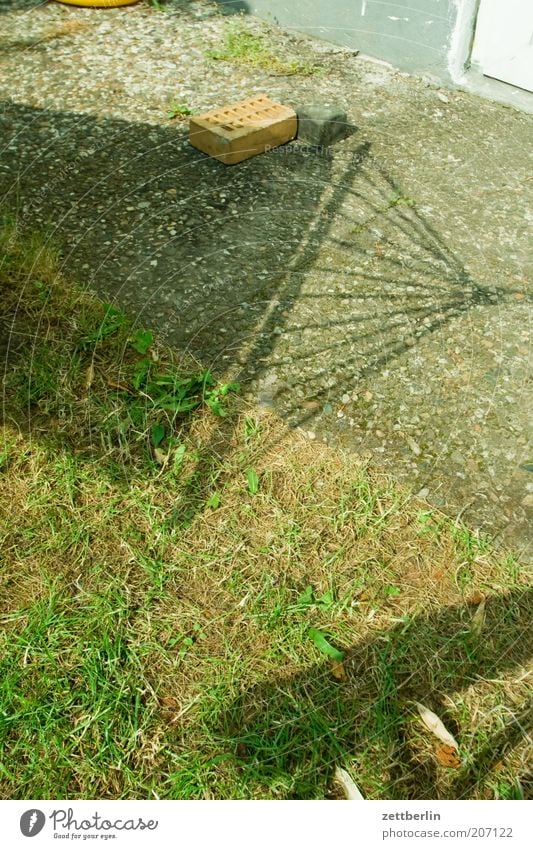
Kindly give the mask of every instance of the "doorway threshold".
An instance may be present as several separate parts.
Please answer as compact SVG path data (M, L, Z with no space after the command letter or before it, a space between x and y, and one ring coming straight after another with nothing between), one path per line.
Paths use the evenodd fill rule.
M472 67L454 82L459 89L476 94L524 112L533 113L533 93L515 86L487 76Z

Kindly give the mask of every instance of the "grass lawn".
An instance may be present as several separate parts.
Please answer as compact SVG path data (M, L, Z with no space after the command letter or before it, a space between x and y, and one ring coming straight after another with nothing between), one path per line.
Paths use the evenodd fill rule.
M332 778L336 765L347 770L367 798L521 798L533 795L526 768L531 756L528 663L532 655L530 579L513 555L493 551L489 542L433 510L360 462L288 431L271 415L246 407L235 386L221 383L199 365L159 345L150 332L133 326L122 313L66 281L45 238L22 232L9 220L0 228L0 294L2 306L3 417L1 438L0 795L4 798L321 798L341 795ZM458 742L460 763L447 767L440 742L420 721L416 700L438 714Z

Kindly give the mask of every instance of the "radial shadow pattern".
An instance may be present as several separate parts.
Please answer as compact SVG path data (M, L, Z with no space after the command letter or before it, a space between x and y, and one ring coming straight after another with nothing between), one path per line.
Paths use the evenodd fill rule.
M313 149L294 143L229 169L190 147L183 129L48 111L6 102L2 118L5 143L0 186L6 204L17 211L24 225L45 227L62 244L65 270L80 282L113 299L133 314L139 326L156 327L171 343L221 374L239 379L256 398L279 411L289 423L387 461L408 485L434 497L436 505L452 512L469 509L469 519L494 533L504 531L522 543L529 532L523 505L528 424L527 405L519 400L528 382L525 330L532 298L509 284L476 282L449 244L436 230L426 209L355 134L342 149ZM487 333L495 335L500 311L515 313L514 333L503 353L485 348ZM508 428L509 382L515 387L516 426ZM493 498L493 480L508 480L504 502ZM478 445L471 436L482 426Z

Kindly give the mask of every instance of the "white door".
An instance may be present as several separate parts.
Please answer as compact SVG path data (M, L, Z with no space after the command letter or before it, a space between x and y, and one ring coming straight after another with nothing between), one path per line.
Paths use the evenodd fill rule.
M479 65L483 74L533 92L533 0L481 0L477 21L471 60Z

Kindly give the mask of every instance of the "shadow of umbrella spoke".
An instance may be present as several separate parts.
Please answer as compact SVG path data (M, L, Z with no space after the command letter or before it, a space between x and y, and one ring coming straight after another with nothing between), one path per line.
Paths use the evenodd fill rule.
M248 320L245 333L241 331L238 339L242 344L233 348L232 355L236 358L233 364L213 356L212 361L214 367L224 362L224 373L229 367L232 378L247 383L251 376L260 372L260 363L268 359L275 350L278 335L286 326L292 305L298 301L304 277L286 272L312 266L316 256L329 230L344 191L345 181L331 182L326 177L329 167L328 161L303 156L291 170L291 175L284 174L285 193L291 194L296 186L300 190L307 184L301 173L308 174L310 169L315 181L310 191L318 191L311 219L303 230L297 247L287 262L283 263L284 255L279 251L275 251L274 269L267 273L262 288L256 293L262 296L268 291L271 298L259 301L265 306L259 313L251 329ZM199 484L200 472L213 448L213 443L209 443L203 449L187 490L187 500L194 490L198 509L202 508L210 493L209 483ZM207 337L212 337L217 315L203 325L201 334L195 333L195 347L201 345L203 351L210 351ZM358 163L368 153L367 144L360 146L357 158ZM175 514L178 519L183 513L182 505L177 505ZM278 181L280 174L275 170L273 174ZM304 204L308 210L309 197ZM279 184L274 182L275 189L279 189ZM244 306L250 306L247 299ZM187 522L191 518L187 512ZM281 203L278 196L276 203ZM282 205L285 194L281 198Z
M477 787L491 771L499 772L505 759L511 756L516 748L527 742L527 749L524 753L523 761L524 767L522 774L517 773L516 778L525 798L533 798L533 778L530 767L530 756L533 752L533 741L531 736L533 732L533 700L529 699L519 708L513 705L508 719L498 731L491 736L481 745L461 779L457 784L457 798L471 798Z
M369 635L347 651L344 666L348 680L336 682L328 662L251 686L231 701L218 717L215 730L221 746L235 752L243 771L243 780L258 788L284 786L294 798L321 797L329 785L335 765L350 762L357 780L357 769L378 798L460 798L473 793L481 772L488 772L498 758L531 741L531 709L516 710L513 701L506 700L512 719L504 728L484 730L484 746L476 746L476 723L482 719L485 729L490 728L490 715L470 718L466 707L477 692L492 687L497 694L500 680L508 678L510 689L515 675L532 660L533 646L530 624L533 608L532 592L525 590L490 598L487 604L486 634L479 640L469 632L470 611L465 607L444 608L431 614L415 616L390 630ZM412 710L415 699L437 711L458 737L464 767L457 773L439 768L425 741L428 735ZM452 698L452 704L465 700L455 722L450 708L441 707L444 697ZM432 748L439 742L429 735L429 743ZM488 695L479 692L480 706Z
M64 270L129 311L138 326L157 327L170 343L212 369L223 379L237 380L257 396L260 381L273 379L272 404L294 427L310 419L308 411L299 409L303 398L338 400L359 390L363 381L379 380L387 369L403 368L409 350L417 350L447 325L476 309L506 304L513 293L477 285L419 208L373 155L367 142L352 150L351 159L315 155L290 145L291 155L268 155L252 159L230 170L191 149L182 133L173 128L40 110L8 102L2 115L8 141L0 184L7 204L19 210L27 227L53 222L50 234L64 245ZM198 510L211 494L209 478L196 490ZM213 445L205 444L199 470Z

